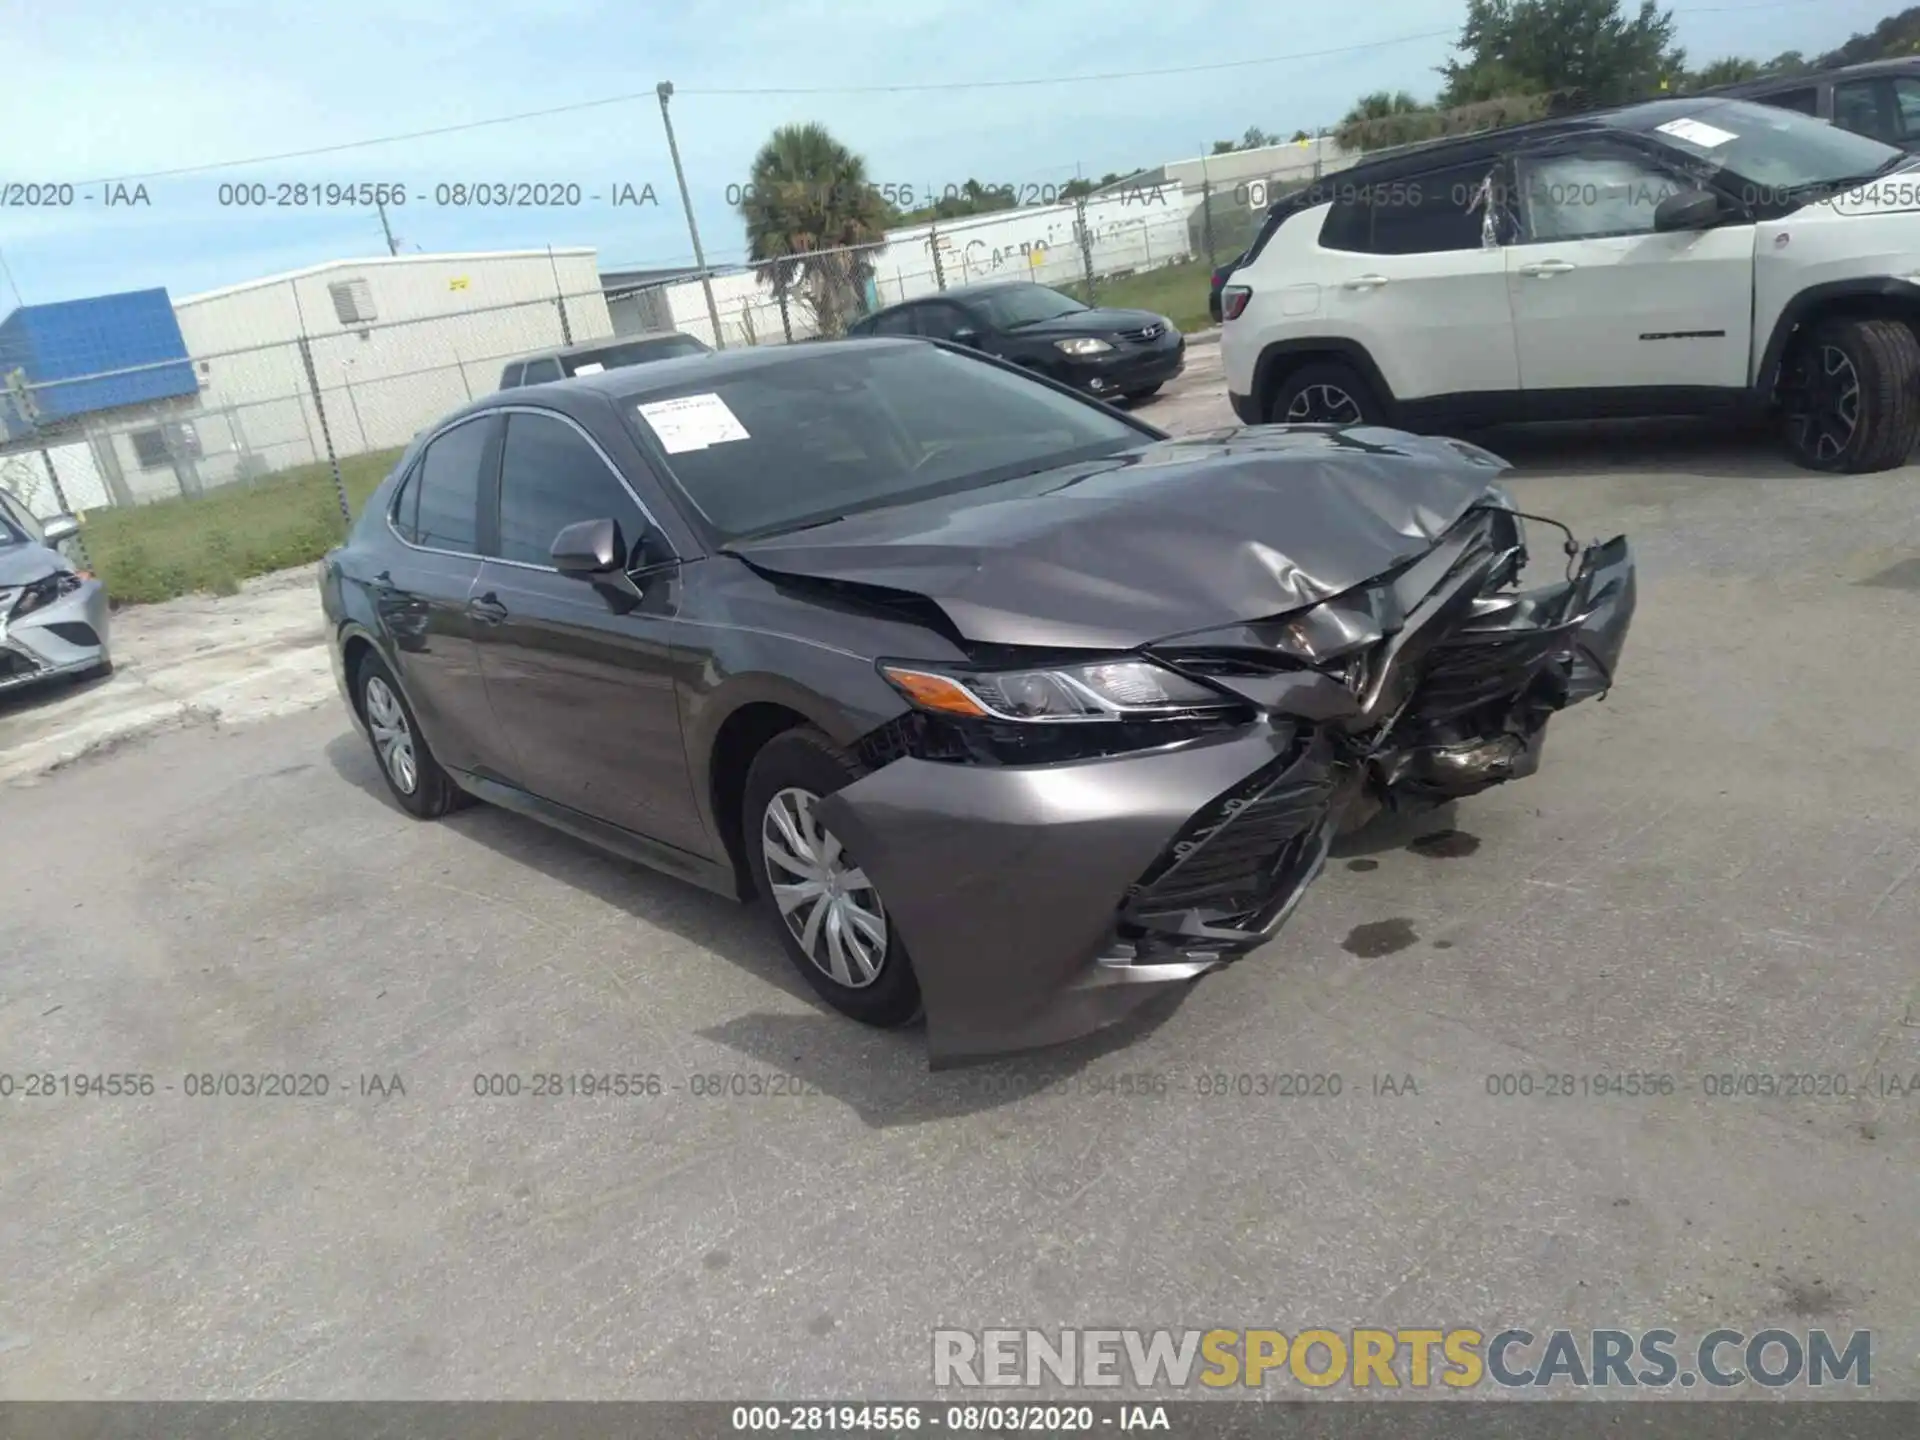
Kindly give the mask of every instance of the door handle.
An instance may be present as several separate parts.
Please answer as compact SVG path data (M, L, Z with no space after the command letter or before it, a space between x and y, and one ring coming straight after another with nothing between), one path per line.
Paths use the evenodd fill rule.
M1376 274L1368 274L1350 279L1344 282L1343 288L1356 291L1364 291L1383 286L1389 283L1389 277Z
M508 619L510 613L506 607L493 592L468 601L467 612L474 619L488 625L498 625Z
M1550 259L1521 266L1520 273L1527 276L1537 278L1547 278L1568 272L1576 268L1572 263L1557 259Z

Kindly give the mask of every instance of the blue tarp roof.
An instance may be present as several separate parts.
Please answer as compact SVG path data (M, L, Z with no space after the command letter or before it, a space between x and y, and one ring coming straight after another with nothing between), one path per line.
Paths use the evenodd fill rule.
M108 409L197 393L199 385L166 290L160 288L18 308L0 322L0 406L7 429L14 434L34 428L32 418L20 415L5 394L3 381L17 369L24 371L29 384L44 386L30 392L41 424Z

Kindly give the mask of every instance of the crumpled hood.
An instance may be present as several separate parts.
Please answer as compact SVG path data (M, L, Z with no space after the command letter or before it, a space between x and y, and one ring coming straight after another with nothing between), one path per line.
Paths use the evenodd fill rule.
M37 544L0 542L0 587L12 587L40 579L51 573L72 568L54 550Z
M1260 426L1144 444L1139 450L974 491L865 513L809 531L736 543L728 549L764 572L875 586L925 597L940 606L963 636L978 643L1124 650L1188 632L1290 612L1347 590L1425 552L1495 484L1506 463L1473 445L1371 427L1337 431Z

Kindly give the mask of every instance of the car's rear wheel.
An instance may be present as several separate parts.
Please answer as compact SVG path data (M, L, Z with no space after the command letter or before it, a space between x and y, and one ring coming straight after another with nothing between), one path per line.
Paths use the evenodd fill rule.
M1793 459L1805 468L1832 473L1856 473L1888 470L1904 463L1920 439L1920 341L1906 322L1884 318L1839 318L1818 324L1794 347L1781 383L1784 440Z
M385 664L371 651L360 662L356 681L361 713L383 778L400 807L420 819L434 819L456 808L465 797L434 757L399 686Z
M1381 405L1368 382L1351 366L1339 361L1314 361L1288 374L1275 388L1268 406L1267 423L1353 425L1379 423L1383 417Z
M742 831L756 888L775 919L784 950L813 989L835 1009L866 1024L888 1027L904 1024L920 1013L921 997L911 962L876 887L838 836L819 821L817 803L860 777L863 768L819 731L804 726L775 735L755 757L746 780Z

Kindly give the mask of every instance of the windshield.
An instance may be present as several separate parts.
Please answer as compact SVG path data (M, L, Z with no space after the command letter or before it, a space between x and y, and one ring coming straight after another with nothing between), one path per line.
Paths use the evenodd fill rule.
M1703 161L1710 170L1725 172L1763 191L1783 192L1841 185L1880 174L1906 159L1904 152L1878 141L1789 110L1737 101L1727 101L1712 105L1692 107L1651 124L1644 132L1650 140L1678 151L1697 166Z
M673 481L723 541L797 528L868 510L992 484L1015 476L1109 455L1149 442L1149 436L1109 412L981 360L925 344L830 350L644 396L624 408L632 425L666 451Z
M974 298L973 302L987 314L992 324L999 329L1013 329L1086 310L1086 306L1071 297L1044 286L1035 284L1016 286L984 293Z
M706 353L707 347L692 336L676 335L608 347L568 357L563 362L568 376L682 356Z

